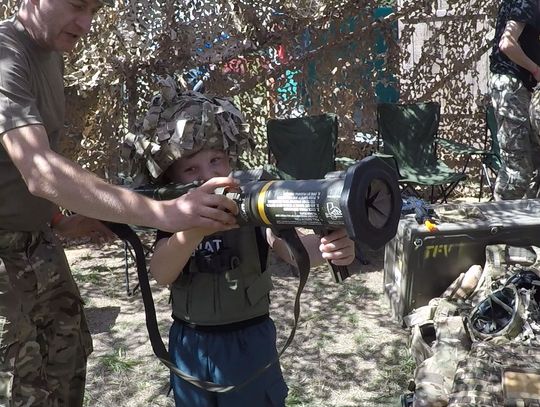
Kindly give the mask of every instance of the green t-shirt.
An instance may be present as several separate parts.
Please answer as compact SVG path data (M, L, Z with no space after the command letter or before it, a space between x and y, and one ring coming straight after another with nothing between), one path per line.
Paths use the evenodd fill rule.
M0 137L10 130L30 125L43 125L48 135L51 148L56 149L59 137L63 133L65 105L63 77L63 59L60 53L45 50L35 43L18 20L12 19L0 22ZM43 199L31 195L19 172L0 143L0 230L27 231L42 229L50 219L54 208L53 204Z

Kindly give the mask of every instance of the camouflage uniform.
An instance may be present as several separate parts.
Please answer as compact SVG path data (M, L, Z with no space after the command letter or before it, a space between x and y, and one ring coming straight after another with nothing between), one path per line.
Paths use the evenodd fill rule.
M531 100L531 93L518 78L509 75L499 74L493 74L490 80L491 95L496 117L498 128L497 136L500 144L502 165L496 181L494 195L496 200L517 199L535 197L537 190L536 182L540 168L540 141L537 133L531 132L529 120L529 108Z
M445 298L429 301L433 320L423 322L431 322L435 336L432 343L424 343L424 347L420 354L416 351L420 348L411 346L411 351L417 362L417 367L415 371L415 387L414 407L443 407L447 404L457 363L466 356L471 344L457 304ZM421 338L417 338L411 345L417 345L422 342ZM427 358L418 363L425 355Z
M529 114L531 129L532 156L535 169L534 175L529 187L529 192L526 198L540 198L540 164L536 161L540 161L540 147L538 147L540 143L540 88L536 87L533 92L529 108Z
M449 398L448 407L492 406L496 407L511 406L527 406L532 407L540 405L540 400L513 400L512 404L506 400L503 385L503 372L508 369L540 371L540 348L533 344L513 344L509 346L500 346L491 342L475 342L466 358L459 362Z
M92 350L91 339L82 307L82 301L61 246L50 230L39 232L16 232L0 231L0 318L0 406L13 407L26 406L69 407L82 406L83 402L87 359Z
M491 96L498 127L498 136L501 153L501 165L495 185L494 197L498 200L505 199L518 199L530 197L536 194L534 183L536 176L534 172L539 169L540 149L537 136L532 137L529 120L529 108L532 90L538 82L525 66L517 65L499 46L510 20L522 24L523 28L517 40L517 45L528 58L540 66L540 13L537 0L505 0L500 2L490 58L490 70L492 74L490 81Z
M504 369L517 369L528 368L536 373L540 373L540 348L537 338L537 325L529 323L538 320L538 307L530 297L535 291L522 285L520 289L508 284L504 290L511 290L514 301L506 301L507 311L512 317L505 320L500 310L493 311L494 307L480 307L487 302L489 297L500 291L499 287L519 270L534 269L536 275L540 276L540 249L535 247L517 247L501 244L486 246L486 261L476 286L465 298L434 298L427 305L416 310L404 318L405 325L412 327L410 349L417 365L415 372L415 390L413 400L413 407L445 407L527 405L532 407L538 404L505 404L502 375ZM474 324L474 313L482 316L485 326L494 328L489 332L477 330L484 324ZM505 321L507 325L501 327L495 324ZM494 298L492 304L501 303Z
M91 340L82 308L82 300L71 274L62 248L46 224L51 218L54 207L52 203L31 194L8 152L0 144L0 406L13 406L77 407L83 404L87 357L92 349ZM18 18L0 21L0 53L2 60L0 67L0 137L17 128L41 124L46 131L49 145L55 150L63 133L65 104L63 80L63 57L59 51L43 49ZM53 26L57 21L39 21L40 26ZM101 0L103 4L114 5L114 0ZM25 8L27 2L22 2L21 8Z

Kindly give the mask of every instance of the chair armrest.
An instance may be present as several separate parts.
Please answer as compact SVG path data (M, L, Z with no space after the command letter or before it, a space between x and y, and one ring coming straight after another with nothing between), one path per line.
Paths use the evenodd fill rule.
M487 154L488 151L480 149L475 148L465 144L442 138L436 137L435 140L439 146L449 150L457 154L465 154L472 155L479 154L477 155Z

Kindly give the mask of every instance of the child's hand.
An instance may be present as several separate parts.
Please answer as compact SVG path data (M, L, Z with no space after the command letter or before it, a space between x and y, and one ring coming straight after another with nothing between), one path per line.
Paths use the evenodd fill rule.
M322 253L322 257L327 260L336 265L346 266L352 263L355 257L355 246L353 241L348 237L345 229L339 229L332 232L320 239L320 244L319 249Z

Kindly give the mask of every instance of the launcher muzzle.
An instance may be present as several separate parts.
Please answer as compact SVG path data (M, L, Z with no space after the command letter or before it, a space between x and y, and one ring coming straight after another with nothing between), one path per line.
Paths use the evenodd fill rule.
M239 207L238 220L240 224L247 224L277 228L303 227L323 231L333 230L345 227L350 238L356 241L364 243L374 249L380 248L395 235L400 215L401 198L398 186L397 176L391 167L378 157L371 156L350 167L347 171L329 173L324 179L310 180L281 180L249 181L242 184L240 193L225 192L225 195L236 201ZM232 174L241 180L243 174Z

